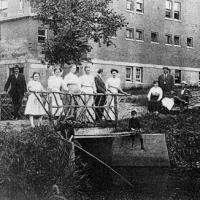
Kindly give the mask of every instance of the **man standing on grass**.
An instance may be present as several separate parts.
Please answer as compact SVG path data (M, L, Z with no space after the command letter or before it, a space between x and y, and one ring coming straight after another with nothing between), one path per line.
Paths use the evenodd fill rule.
M174 86L174 80L173 76L169 73L170 71L170 69L166 67L163 67L163 74L159 76L158 80L158 84L160 88L161 87L163 91L164 96L168 96L173 90Z
M4 88L4 91L9 93L10 97L12 98L13 106L14 106L13 117L15 119L20 119L19 110L22 104L22 99L23 101L24 94L27 90L26 83L24 75L19 73L19 66L17 65L15 65L14 70L14 74L13 74L9 76ZM11 89L8 91L9 87Z

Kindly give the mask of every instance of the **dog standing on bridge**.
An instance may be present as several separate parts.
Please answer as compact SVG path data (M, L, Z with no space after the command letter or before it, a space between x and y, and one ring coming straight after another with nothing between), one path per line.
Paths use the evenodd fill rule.
M132 112L131 110L131 118L129 120L129 130L131 131L131 135L130 136L132 140L132 148L134 143L136 137L139 137L141 146L141 149L144 150L143 139L141 133L141 128L139 120L137 117L137 113L134 109Z

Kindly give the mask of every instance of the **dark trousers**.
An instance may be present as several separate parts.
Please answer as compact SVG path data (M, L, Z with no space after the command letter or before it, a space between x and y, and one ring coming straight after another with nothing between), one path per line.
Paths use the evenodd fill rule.
M22 104L23 96L24 95L17 95L19 94L11 96L14 109L13 112L14 119L17 118L19 118L20 117L19 112L20 109Z
M104 106L106 102L106 95L97 95L99 96L95 96L95 106ZM103 116L104 109L103 107L101 108L95 108L95 116L97 121L100 121L101 120Z

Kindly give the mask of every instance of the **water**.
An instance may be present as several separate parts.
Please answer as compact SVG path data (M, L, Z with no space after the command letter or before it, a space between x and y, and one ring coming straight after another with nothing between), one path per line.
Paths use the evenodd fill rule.
M93 199L118 200L131 200L133 199L142 200L196 200L200 199L200 171L196 170L190 171L183 171L179 169L161 168L157 168L153 167L149 168L148 167L142 168L125 167L121 168L114 168L119 172L131 182L134 186L132 189L116 176L106 174L99 179L95 184L97 186L95 192L94 190ZM104 187L97 188L103 183Z

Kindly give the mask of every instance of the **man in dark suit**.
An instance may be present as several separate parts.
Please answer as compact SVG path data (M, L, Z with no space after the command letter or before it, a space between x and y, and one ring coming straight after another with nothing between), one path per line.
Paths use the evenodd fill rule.
M104 109L103 105L104 107L106 100L106 95L97 95L95 98L95 106L102 106L101 108L97 108L95 109L96 121L101 121L101 120L103 116ZM106 92L106 87L104 81L102 80L103 70L104 69L99 69L97 72L97 74L94 79L95 80L96 90L97 88L97 93L105 94Z
M14 70L14 74L13 74L9 76L4 88L5 93L6 92L8 91L9 94L11 96L14 108L14 113L13 111L14 119L20 118L19 117L19 110L21 106L24 94L27 91L25 79L24 75L19 73L19 66L17 65L15 65ZM9 92L8 90L9 88L10 88Z
M173 76L168 72L170 71L169 68L165 67L163 69L163 74L159 76L158 81L159 87L161 87L163 91L164 96L168 96L173 90L174 86L174 80Z

